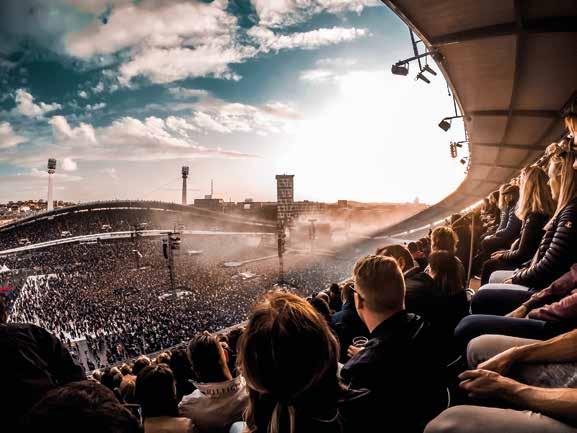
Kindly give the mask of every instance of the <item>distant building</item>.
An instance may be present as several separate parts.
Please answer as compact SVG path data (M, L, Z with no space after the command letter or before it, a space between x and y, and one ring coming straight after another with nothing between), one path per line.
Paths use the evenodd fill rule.
M222 211L224 206L224 199L214 198L213 199L212 195L205 195L205 197L201 199L194 199L194 206L200 208L215 211Z

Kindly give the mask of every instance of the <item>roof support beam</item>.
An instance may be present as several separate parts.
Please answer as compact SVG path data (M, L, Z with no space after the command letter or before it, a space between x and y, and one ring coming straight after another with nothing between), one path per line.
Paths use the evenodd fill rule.
M497 37L514 35L519 32L518 22L510 22L501 24L471 29L453 33L430 38L429 42L436 48L447 45ZM565 32L577 32L577 27L575 24L577 21L577 17L573 16L565 16L563 17L553 17L530 20L525 20L523 24L523 31L527 33L542 33Z
M516 170L520 170L522 167L515 165L502 164L492 163L477 163L473 162L472 165L474 166L483 167L500 168Z
M467 112L467 116L484 116L501 117L499 116L507 117L511 116L516 117L527 117L550 118L560 118L560 114L559 111L553 110L482 110L478 111Z
M541 151L544 149L540 146L537 146L525 144L511 144L489 143L481 143L473 142L469 145L474 146L494 148L504 148L521 150L536 151Z

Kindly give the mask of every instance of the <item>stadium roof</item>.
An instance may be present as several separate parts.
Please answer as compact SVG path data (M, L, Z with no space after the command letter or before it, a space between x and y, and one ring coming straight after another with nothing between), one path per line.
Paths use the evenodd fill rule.
M452 89L465 120L469 139L470 167L464 182L454 192L437 204L402 222L386 229L380 235L396 234L432 223L472 205L518 174L520 169L540 156L547 145L561 137L565 129L559 112L577 93L577 0L383 0L425 43L430 50L436 50L443 56L438 65ZM440 120L452 113L439 113ZM434 166L429 174L434 177Z

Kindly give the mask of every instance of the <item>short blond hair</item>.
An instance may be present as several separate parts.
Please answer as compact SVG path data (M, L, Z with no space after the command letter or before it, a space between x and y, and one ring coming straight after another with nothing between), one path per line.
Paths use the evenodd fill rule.
M405 290L405 284L403 275L398 263L394 258L390 257L375 255L369 255L359 259L356 263L353 271L353 275L355 280L355 288L366 304L368 309L374 312L385 312L404 308Z

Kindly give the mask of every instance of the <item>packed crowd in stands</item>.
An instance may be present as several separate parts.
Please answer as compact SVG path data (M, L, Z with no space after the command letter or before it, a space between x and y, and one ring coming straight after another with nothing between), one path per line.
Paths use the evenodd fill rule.
M57 215L52 218L39 218L32 223L22 224L11 227L1 227L0 232L0 244L3 249L17 248L24 245L57 240L65 237L128 231L137 233L146 230L164 230L182 226L189 230L212 230L216 229L232 231L249 231L253 232L270 231L269 229L251 224L243 224L240 219L232 217L225 220L204 216L200 217L191 208L191 212L172 212L160 209L136 208L105 208L96 206L88 211L71 212ZM172 205L164 203L165 208Z
M371 254L356 259L345 278L318 272L319 282L302 277L303 290L269 290L271 281L259 280L261 293L254 292L246 323L220 335L189 327L184 344L149 357L139 356L118 366L99 369L87 376L58 337L34 324L8 322L8 304L0 301L0 339L4 394L12 396L1 408L6 431L35 432L39 430L105 432L202 432L263 433L396 431L409 433L492 432L576 433L577 427L577 156L575 139L566 138L549 146L540 161L525 168L519 177L492 193L480 207L452 218L415 243L383 245ZM140 323L128 331L146 341L148 332L158 332L157 316L166 313L153 309L151 322ZM234 291L208 291L225 311ZM564 118L572 138L577 134L577 112L573 108ZM140 317L116 304L119 314L136 323ZM198 315L203 305L189 305L188 315ZM175 322L188 320L173 304ZM50 311L57 317L67 307L65 303ZM25 319L35 319L36 312L22 310ZM136 288L155 276L151 274L133 284ZM119 280L131 281L130 273L116 274ZM481 286L473 291L468 286L477 279ZM210 331L209 322L199 322ZM59 323L64 332L72 331ZM102 320L117 320L113 315ZM133 349L151 349L144 345Z

